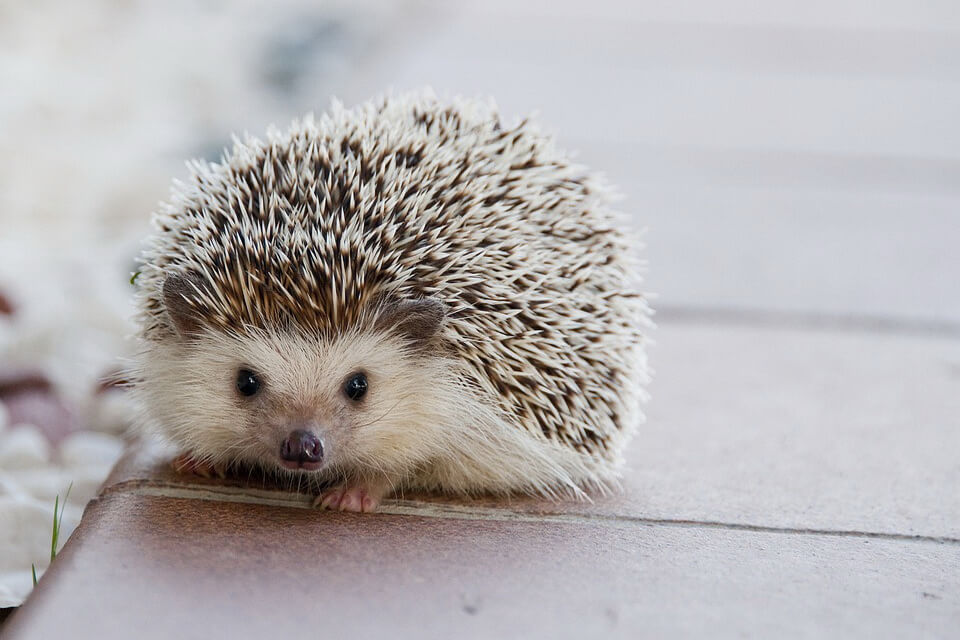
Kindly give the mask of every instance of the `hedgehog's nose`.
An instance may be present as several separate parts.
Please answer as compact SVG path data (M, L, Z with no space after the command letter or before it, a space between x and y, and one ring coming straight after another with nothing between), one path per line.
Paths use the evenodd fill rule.
M291 432L281 444L281 458L286 461L296 463L300 466L314 466L309 463L319 463L323 457L323 444L319 437L307 430L298 429Z

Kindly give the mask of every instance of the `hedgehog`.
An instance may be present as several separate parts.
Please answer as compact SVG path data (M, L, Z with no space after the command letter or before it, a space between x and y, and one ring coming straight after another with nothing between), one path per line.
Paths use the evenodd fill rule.
M642 283L637 241L612 206L612 190L602 178L580 167L528 118L504 125L492 101L439 98L428 92L382 97L348 110L336 101L327 115L298 119L286 132L271 128L265 139L236 137L218 162L192 161L186 182L175 182L170 199L153 215L153 232L141 254L136 293L139 351L134 364L134 391L145 425L177 448L176 469L206 475L250 467L313 488L315 506L346 511L373 512L384 498L401 491L584 498L618 488L624 447L640 422L648 375L645 352L651 313Z

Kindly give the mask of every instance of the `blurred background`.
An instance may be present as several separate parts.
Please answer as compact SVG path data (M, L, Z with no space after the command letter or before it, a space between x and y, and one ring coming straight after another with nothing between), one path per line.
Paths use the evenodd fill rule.
M537 112L544 127L586 164L605 173L623 193L622 208L647 233L648 283L661 324L701 319L720 324L746 317L759 322L960 336L960 6L955 0L806 0L687 0L653 3L618 0L484 1L181 1L90 0L78 2L0 0L0 430L0 548L0 607L15 604L29 589L29 564L43 563L53 499L74 482L64 532L68 532L122 447L118 438L129 415L121 394L101 386L129 349L130 273L151 213L166 196L171 178L184 178L187 158L217 159L235 131L262 135L267 126L326 109L334 96L349 105L387 91L431 86L441 95L493 96L507 119Z

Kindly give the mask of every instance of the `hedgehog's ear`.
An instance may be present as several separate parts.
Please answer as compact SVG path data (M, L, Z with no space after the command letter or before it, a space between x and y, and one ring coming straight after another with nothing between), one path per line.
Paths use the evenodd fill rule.
M165 308L179 334L183 337L189 337L198 333L201 328L201 320L196 309L190 303L190 299L195 297L202 288L202 280L194 274L183 274L177 273L168 275L163 284L162 293Z
M438 300L431 298L422 298L411 300L388 300L382 303L376 321L376 329L386 331L394 331L405 338L415 346L420 347L428 345L439 332L447 313L446 305Z

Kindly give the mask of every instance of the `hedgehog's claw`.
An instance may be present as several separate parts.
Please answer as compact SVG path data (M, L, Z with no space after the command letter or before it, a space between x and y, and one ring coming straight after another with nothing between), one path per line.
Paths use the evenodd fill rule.
M330 509L337 509L342 500L345 487L338 487L333 489L323 492L316 497L313 503L313 508Z
M375 511L379 505L380 497L367 489L357 486L340 486L321 493L314 501L313 506L325 509L361 513L369 513Z
M184 453L179 455L171 461L171 466L176 473L183 475L195 475L206 478L217 477L221 479L226 478L226 465L221 463L216 463L198 460L188 453Z

